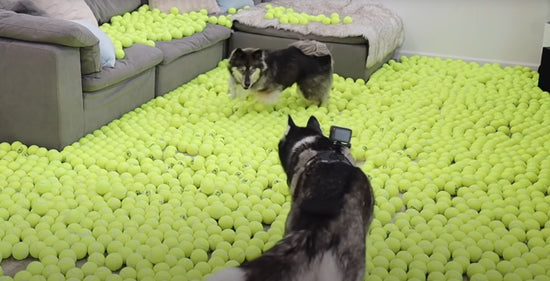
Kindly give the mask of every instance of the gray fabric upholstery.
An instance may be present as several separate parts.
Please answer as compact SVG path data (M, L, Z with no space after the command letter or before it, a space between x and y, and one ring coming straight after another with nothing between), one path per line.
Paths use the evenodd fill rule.
M198 75L216 67L219 61L223 59L226 52L226 41L219 41L217 44L200 50L196 52L182 56L168 64L159 64L157 67L157 75L156 88L155 92L157 96L165 94L175 89L182 84L191 80Z
M87 74L100 72L102 67L101 62L101 58L99 44L89 47L84 47L80 48L80 54L81 74L85 75Z
M73 142L82 136L84 121L83 106L80 81L80 58L79 49L58 45L34 43L24 41L0 38L0 101L0 141L13 141L18 140L27 144L37 144L50 148L60 148Z
M168 64L184 55L189 54L213 45L230 37L231 35L231 30L226 27L218 25L207 24L207 26L201 33L196 33L191 36L180 39L168 41L157 41L155 46L161 50L164 56L162 64Z
M111 17L124 14L126 12L130 12L138 8L141 4L141 0L84 0L88 5L92 11L94 15L100 24L110 21Z
M102 89L94 92L83 92L84 106L84 133L90 133L113 120L119 118L124 114L136 108L154 98L155 76L155 68L153 67L111 86Z
M368 42L363 36L345 37L328 37L311 34L306 35L298 33L280 29L272 28L261 28L250 26L234 20L233 27L234 30L238 31L269 36L276 37L288 38L300 40L308 39L326 42L345 44L368 44Z
M99 43L99 40L85 27L76 23L63 20L17 13L6 10L0 10L0 37L4 37L27 41L58 44L73 47L88 47Z
M39 16L34 16L25 14L21 14L5 10L0 10L0 37L10 38L32 42L38 42L56 44L73 47L81 48L80 52L81 62L81 70L83 74L87 74L97 72L101 70L101 65L99 47L99 40L95 35L82 25L69 21Z
M125 50L127 58L116 61L114 68L97 68L100 63L98 39L87 29L79 24L68 21L1 11L0 18L0 92L0 142L18 140L29 145L34 144L49 148L61 149L122 115L159 95L172 90L200 74L214 68L225 55L227 39L231 34L231 29L219 26L208 26L205 31L185 39L159 43L157 47L136 44ZM114 15L131 12L146 0L86 0L100 23L107 21Z
M89 74L82 77L82 89L86 92L94 92L116 84L124 80L126 80L153 67L162 61L163 56L161 51L155 47L139 44L135 44L125 50L126 56L123 60L117 60L114 68L103 68L101 72Z
M361 45L357 44L348 44L325 42L333 56L334 64L334 72L345 77L368 79L368 72L365 68L365 64L368 52L368 44ZM228 52L236 48L243 48L250 47L270 49L280 49L288 47L289 44L296 41L296 39L279 37L268 36L259 34L248 33L240 31L235 31L229 40Z
M23 13L31 15L41 16L45 16L46 12L38 7L37 6L36 4L31 1L33 0L2 0L4 1L0 1L0 9L8 10L13 11L19 13Z

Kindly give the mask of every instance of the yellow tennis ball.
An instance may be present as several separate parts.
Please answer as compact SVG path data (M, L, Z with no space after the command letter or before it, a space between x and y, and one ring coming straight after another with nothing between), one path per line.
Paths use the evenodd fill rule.
M208 255L206 251L202 249L194 249L191 254L190 256L191 262L192 260L194 264L196 264L200 262L206 262L208 259Z
M121 47L120 49L116 49L115 51L115 55L116 59L124 59L125 57L125 53L123 49Z
M14 244L12 248L12 255L14 259L18 260L22 260L26 258L29 254L29 247L26 243L22 242L18 242Z
M123 259L120 253L114 252L116 253L111 253L106 256L105 260L105 264L111 271L115 271L121 268L123 263Z
M171 7L169 12L171 12L169 13L175 15L179 14L179 9L176 7Z
M343 21L345 24L349 24L353 22L353 21L352 17L348 16L345 16L343 20Z
M262 253L260 248L254 245L249 245L246 249L246 260L249 261L253 260L260 256Z

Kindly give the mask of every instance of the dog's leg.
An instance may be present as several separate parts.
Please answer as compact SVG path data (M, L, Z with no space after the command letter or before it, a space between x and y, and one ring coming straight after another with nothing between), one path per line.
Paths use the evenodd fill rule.
M233 77L230 74L228 81L229 88L230 90L230 94L233 99L236 98L235 82Z
M267 104L275 104L278 100L282 93L283 92L279 90L275 90L270 92L261 91L255 92L255 95L259 101L260 101Z
M299 89L302 95L307 99L320 105L328 99L332 86L332 73L325 73L327 74L311 76L301 80L297 84Z

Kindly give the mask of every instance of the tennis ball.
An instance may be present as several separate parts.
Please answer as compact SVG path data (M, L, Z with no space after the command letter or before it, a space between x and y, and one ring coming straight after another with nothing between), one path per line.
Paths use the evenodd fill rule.
M124 59L125 57L125 51L121 48L117 48L115 51L115 55L116 59Z
M240 264L241 263L245 260L246 257L245 250L239 247L235 247L233 248L232 248L228 251L229 259L235 261Z
M171 7L169 11L169 13L175 15L179 14L179 9L176 7Z
M37 261L31 261L27 266L26 270L30 272L32 275L36 275L41 274L44 268L44 266L41 262Z
M116 252L108 254L105 258L105 264L109 270L114 271L118 270L122 267L123 263L123 259L121 255L118 253Z
M30 280L32 277L31 273L25 270L20 270L22 271L18 271L13 277L13 280L15 281L19 281Z
M202 262L206 262L208 259L208 255L206 251L202 249L194 249L191 254L190 257L191 261L195 264L202 261Z
M233 218L229 215L222 215L218 220L218 224L222 229L226 229L234 227L233 226L234 221Z
M348 16L345 16L343 20L343 21L345 24L349 24L353 22L353 21L352 17Z
M76 263L76 261L75 260L68 257L64 257L59 260L58 265L61 273L66 274L70 269L75 267Z
M22 260L26 258L29 254L29 248L27 244L23 242L18 242L13 245L11 250L12 252L11 254L14 259L18 260Z

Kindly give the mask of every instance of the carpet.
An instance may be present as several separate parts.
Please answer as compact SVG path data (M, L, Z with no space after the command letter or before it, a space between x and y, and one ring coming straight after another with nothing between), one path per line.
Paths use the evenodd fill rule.
M351 152L372 182L376 198L375 216L367 240L367 280L550 280L550 95L537 87L538 73L523 67L502 67L497 64L480 65L462 61L414 56L388 62L367 81L336 76L329 101L321 107L311 105L296 93L296 86L285 90L278 103L270 105L260 104L252 99L232 100L228 94L226 62L162 97L156 98L60 151L18 143L0 143L0 257L4 280L201 280L211 272L255 258L282 238L290 198L285 176L277 157L277 144L285 131L288 114L301 126L312 114L318 118L325 133L334 125L352 128Z

